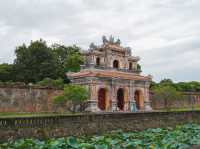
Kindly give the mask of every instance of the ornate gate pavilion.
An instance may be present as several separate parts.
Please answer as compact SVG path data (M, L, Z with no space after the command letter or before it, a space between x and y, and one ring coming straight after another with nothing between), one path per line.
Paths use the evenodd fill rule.
M99 46L95 46L92 42L88 51L83 51L82 54L84 58L84 65L81 66L80 72L74 73L67 73L68 76L74 84L78 84L86 86L88 89L90 94L87 103L87 111L95 112L102 111L106 112L125 111L145 111L152 110L149 99L149 88L151 79L151 76L144 76L140 75L141 71L138 62L141 59L137 56L132 56L130 47L121 47L119 38L116 42L112 36L108 39L103 35L103 44Z

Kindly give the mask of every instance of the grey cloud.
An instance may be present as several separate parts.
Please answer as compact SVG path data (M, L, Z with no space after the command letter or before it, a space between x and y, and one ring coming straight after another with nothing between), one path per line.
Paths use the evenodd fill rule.
M120 38L123 45L132 47L134 55L138 55L142 58L141 62L145 74L152 74L157 81L164 77L169 77L176 80L200 80L199 73L200 75L199 66L200 46L199 42L200 38L200 32L199 28L200 22L200 0L164 0L160 1L154 0L108 0L47 0L43 1L39 0L7 0L0 2L0 63L7 62L12 62L14 58L14 51L15 47L23 43L28 43L32 40L43 38L47 40L49 44L56 42L67 45L76 44L86 50L91 41L100 44L102 35L113 35Z

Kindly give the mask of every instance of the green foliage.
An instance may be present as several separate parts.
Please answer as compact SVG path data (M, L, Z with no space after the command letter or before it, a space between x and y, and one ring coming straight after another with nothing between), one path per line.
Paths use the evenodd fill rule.
M192 82L180 82L175 85L176 89L180 91L184 91L195 92L199 92L200 90L200 82L194 81L190 81Z
M160 99L164 98L168 100L180 99L182 97L180 93L179 92L178 93L176 89L170 86L161 86L157 88L156 88L153 90L155 95L155 98L156 96L159 100Z
M123 132L119 130L111 132L112 133L96 136L74 138L76 137L59 138L55 138L42 141L35 139L20 139L14 142L13 141L5 143L0 145L0 148L5 149L9 148L16 149L65 149L63 148L70 149L185 149L191 147L192 145L196 145L200 144L200 125L194 124L186 124L184 125L179 125L174 128L160 128L148 129L144 131L128 132Z
M30 41L32 42L28 45L23 44L23 45L17 47L15 51L16 57L16 58L13 65L5 64L1 64L0 67L0 81L4 82L9 81L13 81L29 83L31 82L34 83L38 82L46 78L57 79L61 78L66 82L64 83L68 83L69 81L65 75L66 71L78 71L80 70L80 66L83 62L80 52L80 48L76 46L68 46L68 47L61 45L57 44L51 45L53 46L48 46L44 40L41 39L36 41Z
M160 81L160 85L165 86L173 86L174 83L173 82L171 79L164 79Z
M150 88L151 89L157 88L159 84L153 81L151 81Z
M16 57L14 65L15 68L17 73L15 74L17 75L16 77L18 81L29 83L27 82L37 82L47 77L54 79L57 77L56 74L56 60L52 50L47 46L46 42L42 40L37 40L39 41L32 41L30 45L28 46L24 45L17 47L15 51Z
M66 77L65 73L68 71L79 71L80 67L80 64L82 64L82 58L80 52L80 48L74 45L75 46L69 46L67 47L63 45L55 44L52 47L52 49L56 58L57 62L57 75L62 78L65 79L66 79ZM65 80L65 82L69 82L69 80Z
M1 82L5 82L9 81L14 80L14 74L13 65L11 64L0 64L0 80Z
M84 63L83 62L83 59L80 55L79 53L74 53L70 55L66 60L64 64L65 68L66 73L67 72L69 71L74 72L78 72L80 69L80 64Z
M63 96L65 95L62 95L54 97L54 103L59 105L63 105L67 103L65 102L67 102L65 97Z
M50 78L46 78L41 81L37 82L37 85L49 87L53 88L57 88L62 89L64 87L64 83L63 79L59 78L59 79L54 80Z
M71 103L72 109L71 111L75 112L76 110L76 106L81 104L86 100L88 99L88 94L89 96L87 89L85 87L78 85L67 84L66 86L65 84L64 91L63 95L58 96L57 95L54 99L55 104L60 104Z
M78 103L83 101L87 99L88 97L88 92L85 87L79 85L75 85L70 84L66 85L65 84L64 92L64 96L66 100L70 100L75 103L78 102Z
M200 82L195 81L187 82L181 82L175 83L170 79L164 79L159 82L161 83L152 82L150 86L151 89L157 88L161 86L170 86L176 88L177 91L184 92L200 92Z
M139 64L137 64L137 71L143 71L141 69L141 65Z

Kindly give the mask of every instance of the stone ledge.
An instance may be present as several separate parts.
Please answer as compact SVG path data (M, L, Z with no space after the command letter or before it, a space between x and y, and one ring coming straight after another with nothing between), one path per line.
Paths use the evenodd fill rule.
M25 85L27 84L23 85L21 85L15 84L17 85L13 84L12 85L6 84L4 85L0 84L0 88L8 88L23 89L45 89L60 90L64 90L59 88L46 86L32 85Z
M120 129L124 131L132 131L137 130L139 131L150 128L157 128L174 127L177 125L188 123L195 123L200 124L200 111L189 111L185 112L145 112L129 113L125 112L111 113L95 113L72 115L45 116L37 117L28 117L6 118L0 118L0 140L3 141L9 140L11 137L13 140L21 138L37 138L54 137L73 136L77 136L98 134L105 133L114 130ZM45 133L37 133L41 131Z

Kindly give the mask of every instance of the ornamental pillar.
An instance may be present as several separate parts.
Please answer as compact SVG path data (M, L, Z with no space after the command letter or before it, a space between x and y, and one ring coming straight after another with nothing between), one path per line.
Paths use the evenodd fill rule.
M116 97L116 86L115 81L113 78L111 81L111 98L110 99L112 103L111 106L111 111L113 111L113 112L117 110L117 106Z
M134 81L130 81L130 83L129 87L130 85L129 90L129 110L132 112L136 112L136 105L134 97Z
M96 81L95 80L91 80L91 82L89 86L89 90L90 96L89 94L89 99L86 103L86 107L85 111L91 112L95 112L99 111L97 104L97 96Z
M150 82L148 81L149 82L145 82L144 91L144 110L147 111L151 111L152 110L151 103L149 99L149 92Z

